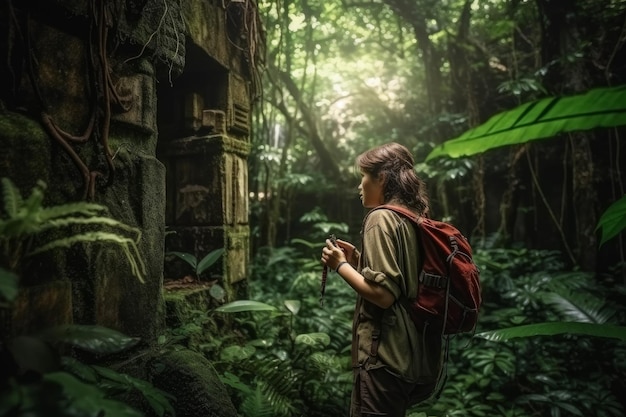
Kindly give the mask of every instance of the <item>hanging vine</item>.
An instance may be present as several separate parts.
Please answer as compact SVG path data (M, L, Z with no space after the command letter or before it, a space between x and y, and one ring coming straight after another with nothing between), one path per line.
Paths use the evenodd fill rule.
M253 0L222 0L222 7L225 11L227 21L231 24L227 31L227 36L231 28L243 42L238 42L229 36L229 42L237 48L245 52L245 58L248 64L251 80L251 97L256 98L260 96L262 92L262 83L261 76L264 66L264 55L265 41L262 29L262 23L256 2ZM240 45L244 42L244 46Z
M94 200L97 183L108 186L113 182L115 172L111 150L108 143L111 117L111 105L113 101L123 111L127 111L129 107L123 103L116 90L108 60L107 43L109 29L113 26L112 3L101 0L92 0L89 4L90 23L86 44L88 71L86 79L89 84L91 114L88 122L81 134L75 135L62 128L51 113L49 104L41 88L36 64L37 60L32 43L30 10L25 10L21 21L18 17L12 2L7 5L12 21L24 45L26 70L39 107L38 112L41 124L49 135L68 155L83 177L83 199ZM92 143L96 150L95 162L85 160L75 148L76 144Z

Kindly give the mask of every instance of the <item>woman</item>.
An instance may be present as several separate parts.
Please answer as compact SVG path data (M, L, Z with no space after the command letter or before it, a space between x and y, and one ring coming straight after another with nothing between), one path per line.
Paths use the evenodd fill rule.
M360 253L350 242L338 240L336 248L329 239L322 251L321 262L337 272L356 292L357 299L353 322L352 359L354 377L350 416L383 416L404 417L408 406L430 396L435 387L441 366L441 339L439 333L425 335L417 330L405 308L406 302L416 296L420 263L416 233L409 220L393 211L381 208L369 212L364 221L362 233L362 249ZM356 161L361 174L361 181L358 188L363 207L372 209L384 204L401 206L423 217L428 211L428 203L424 183L415 174L413 157L406 147L396 143L388 143L361 154Z

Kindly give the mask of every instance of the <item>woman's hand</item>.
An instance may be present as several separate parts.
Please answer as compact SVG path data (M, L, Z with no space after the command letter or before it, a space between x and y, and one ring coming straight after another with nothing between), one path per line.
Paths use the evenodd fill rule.
M356 268L358 264L360 256L359 252L352 243L338 239L336 241L338 246L342 249L348 262L354 267Z
M347 262L346 256L343 249L340 246L334 246L330 239L325 239L326 246L322 250L321 260L322 264L327 266L335 271L340 262ZM340 241L337 240L338 245Z
M338 265L342 262L349 262L353 267L343 266L338 273L353 289L363 297L369 301L384 309L388 308L394 303L395 299L392 293L387 289L376 283L373 283L365 279L355 268L358 263L360 254L351 243L337 239L337 246L334 246L331 240L327 238L326 245L322 250L321 263L336 271Z

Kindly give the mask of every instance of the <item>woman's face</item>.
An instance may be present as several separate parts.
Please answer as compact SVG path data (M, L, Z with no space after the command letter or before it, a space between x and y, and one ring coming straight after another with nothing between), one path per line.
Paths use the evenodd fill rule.
M367 172L361 171L361 181L358 187L360 197L362 204L365 208L373 208L384 203L383 190L383 184L384 182L382 176L376 178Z

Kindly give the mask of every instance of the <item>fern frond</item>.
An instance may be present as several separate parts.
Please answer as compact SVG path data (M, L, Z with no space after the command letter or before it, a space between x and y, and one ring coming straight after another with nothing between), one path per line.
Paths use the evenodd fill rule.
M588 290L593 282L593 276L590 272L582 271L572 271L557 274L552 276L548 284L548 288L552 291L558 293L565 291L575 291Z
M1 179L3 192L2 193L4 204L4 209L9 219L17 215L18 211L23 205L23 200L21 194L19 190L9 178L4 177Z
M44 192L46 188L46 184L41 181L37 181L37 184L33 188L30 195L23 201L23 208L25 208L27 212L33 214L41 212L43 208L42 204L44 197Z
M259 386L258 385L251 395L245 397L240 407L240 411L244 417L275 417L276 415L274 409Z
M7 215L7 219L0 223L0 233L5 237L15 238L25 235L37 233L41 224L41 216L44 193L46 186L42 181L38 181L27 199L23 199L18 188L13 183L10 179L3 177L2 180L3 191L4 209Z
M299 399L299 392L293 389L293 385L289 384L282 384L275 382L283 378L277 378L277 380L271 381L263 380L259 381L260 389L265 396L274 413L273 416L291 416L298 410L292 399Z
M302 376L295 372L291 363L275 359L265 358L254 362L254 367L256 374L256 380L275 412L275 415L280 415L289 416L298 409L293 401L298 401L300 397L298 379Z
M65 218L61 218L49 220L42 224L38 231L42 232L48 230L53 229L77 225L86 225L109 226L113 228L120 229L135 236L134 241L138 243L141 236L140 230L134 227L130 226L111 218L105 217L69 217Z
M24 256L27 257L55 249L68 248L78 243L86 243L107 242L119 245L122 249L131 267L131 273L143 283L145 282L143 278L146 273L145 265L139 253L139 251L134 240L113 233L105 232L88 232L54 240L36 248Z
M45 222L49 220L71 216L80 216L89 217L102 215L108 211L107 207L99 204L83 202L78 202L74 203L71 203L47 207L42 210L41 217L42 221Z
M33 188L28 198L24 199L22 204L14 218L20 221L15 223L16 229L12 231L13 236L36 234L41 226L41 213L43 209L42 205L44 197L44 191L47 186L40 180Z

